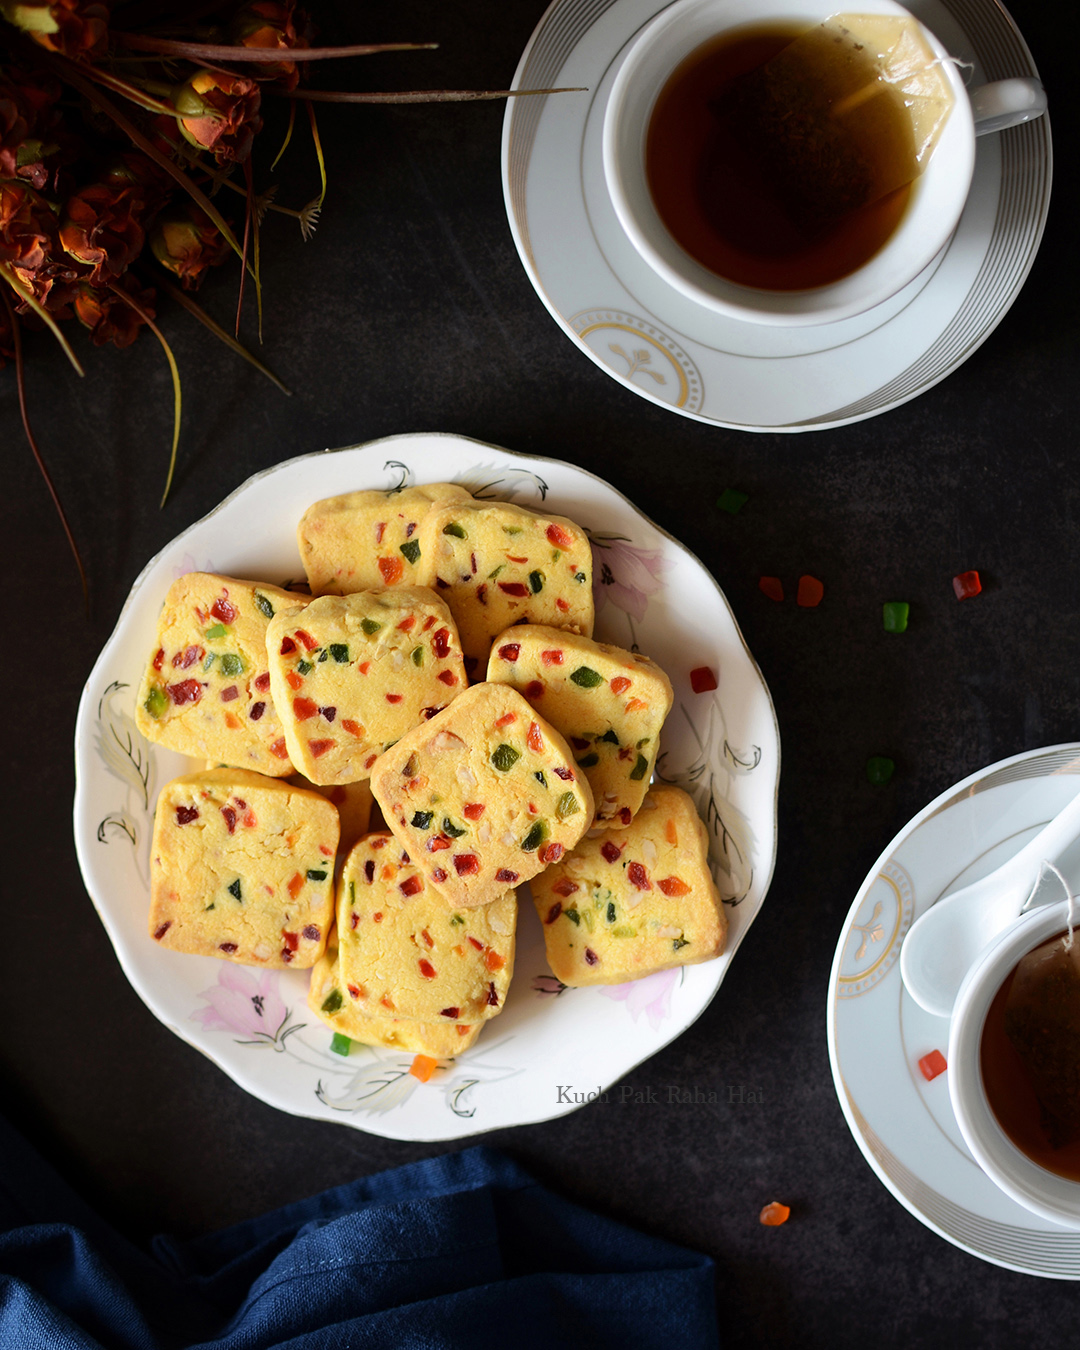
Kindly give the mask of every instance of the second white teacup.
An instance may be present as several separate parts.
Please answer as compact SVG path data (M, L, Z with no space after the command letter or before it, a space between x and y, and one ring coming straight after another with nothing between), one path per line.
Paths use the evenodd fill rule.
M648 22L635 39L612 85L603 125L604 179L621 226L642 258L673 287L703 306L730 317L777 325L803 325L830 322L864 312L897 292L929 265L954 232L968 195L974 164L975 126L971 103L955 63L937 38L922 30L953 91L953 107L927 166L914 183L903 216L887 241L869 261L833 283L804 290L765 290L738 284L708 270L682 249L666 228L653 201L646 174L645 149L650 121L658 96L677 67L702 45L736 30L771 23L812 26L843 10L834 0L678 0ZM1037 82L1010 81L984 88L995 91L986 101L989 130L1038 115L1046 105ZM862 14L907 16L907 11L891 0L857 0L848 10Z

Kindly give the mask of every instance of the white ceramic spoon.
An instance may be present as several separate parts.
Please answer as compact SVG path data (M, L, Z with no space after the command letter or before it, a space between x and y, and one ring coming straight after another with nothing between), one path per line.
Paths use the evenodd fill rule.
M904 985L918 1004L931 1013L950 1017L963 978L985 946L1023 912L1064 899L1060 880L1042 866L1049 862L1061 872L1072 894L1080 881L1080 793L1026 845L993 873L942 899L916 921L904 939L900 955L900 968Z

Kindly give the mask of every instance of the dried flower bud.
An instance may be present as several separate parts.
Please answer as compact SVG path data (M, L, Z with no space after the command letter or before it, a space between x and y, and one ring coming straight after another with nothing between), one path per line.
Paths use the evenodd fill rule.
M158 261L181 280L185 289L194 289L200 284L207 269L223 260L229 253L229 245L208 216L194 203L186 201L163 213L155 222L150 235L151 250Z
M305 36L298 33L294 18L294 0L252 0L237 12L230 27L230 40L234 45L252 48L286 51L309 45ZM298 84L299 72L296 62L284 60L280 62L261 64L251 70L252 78L263 81L275 81L282 89L291 90Z
M263 125L260 113L261 96L257 83L248 77L201 69L175 92L173 102L180 116L180 128L185 139L198 148L212 152L218 164L244 161L250 152L254 136Z
M144 194L140 186L117 186L107 183L93 183L72 194L67 200L64 219L59 232L60 242L67 254L77 262L92 269L89 281L93 284L120 276L138 255L145 241L145 234L140 219L144 206Z
M84 282L79 284L74 301L75 312L79 320L89 330L91 342L98 347L111 342L120 349L132 344L146 319L112 290L101 289ZM153 305L156 292L151 288L143 288L129 272L117 284L130 294L151 320L157 316Z
M0 181L0 262L10 263L29 272L33 272L45 266L47 260L54 257L58 250L58 233L56 216L48 203L26 184L16 181Z
M0 0L0 15L25 32L42 47L74 59L102 56L106 52L110 3L105 0Z

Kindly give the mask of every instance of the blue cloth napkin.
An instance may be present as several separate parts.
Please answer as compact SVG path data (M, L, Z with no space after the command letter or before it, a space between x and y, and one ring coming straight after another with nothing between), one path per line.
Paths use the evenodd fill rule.
M159 1236L150 1254L129 1243L83 1203L13 1129L0 1119L0 1346L7 1350L383 1350L455 1347L483 1350L574 1347L669 1350L673 1339L690 1350L718 1345L712 1260L590 1212L543 1188L507 1156L482 1147L453 1153L352 1182L191 1243Z

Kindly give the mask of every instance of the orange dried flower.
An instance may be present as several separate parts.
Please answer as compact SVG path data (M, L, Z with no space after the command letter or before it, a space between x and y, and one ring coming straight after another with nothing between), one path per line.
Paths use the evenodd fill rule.
M58 232L55 214L47 202L30 186L18 181L0 181L0 260L32 273L44 267L47 260L55 255L58 243Z
M196 289L208 268L224 260L230 253L229 245L213 223L199 207L191 202L182 202L160 215L155 222L150 235L151 250L158 261L181 280L185 289Z
M309 46L306 37L297 31L295 20L295 6L292 0L253 0L237 12L230 28L230 39L234 45L252 48L286 51ZM253 67L250 72L253 78L263 81L276 81L280 88L291 91L298 84L299 74L297 63L289 59L279 62L263 64Z
M114 292L83 282L78 285L74 301L75 312L79 320L89 331L91 342L96 346L103 346L110 342L119 348L125 348L133 343L146 319ZM156 295L152 287L143 289L129 272L117 284L132 296L150 319L157 317L153 305Z
M5 15L42 47L74 59L102 56L106 53L110 4L99 0L47 0L37 3L33 0L24 0L17 6L9 6Z
M177 91L173 101L180 116L179 127L185 139L200 149L210 151L219 165L231 162L243 162L249 155L254 137L263 124L260 114L261 94L257 83L248 77L204 69L197 72Z
M144 192L138 184L124 186L101 182L91 184L72 194L66 202L65 217L59 231L60 242L67 254L77 262L92 269L89 280L93 284L119 277L141 252L146 237L140 218L145 206Z

